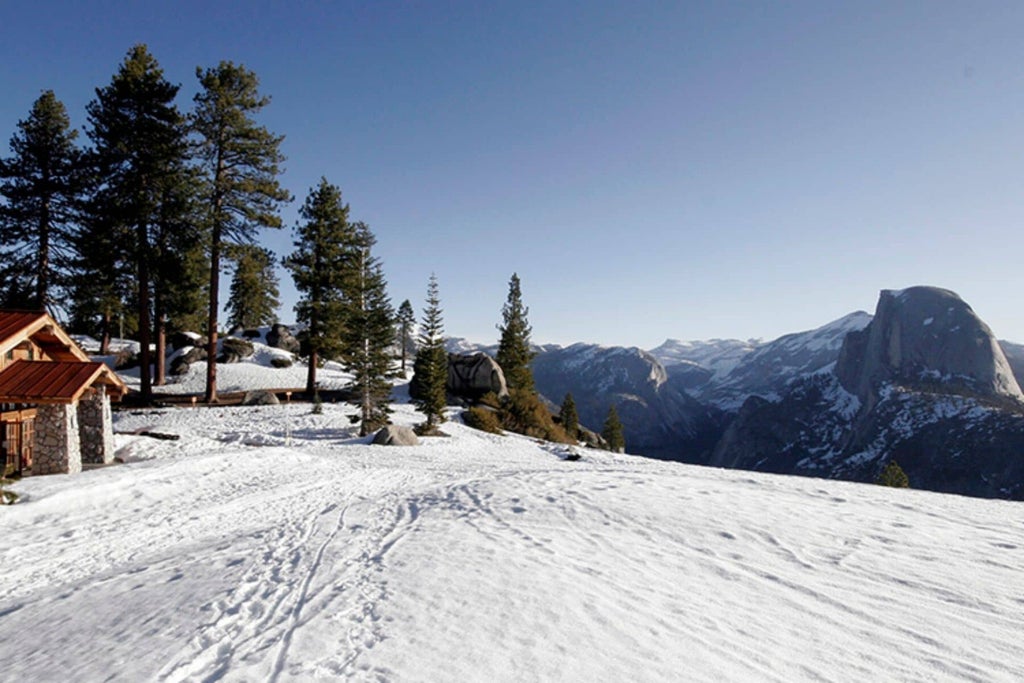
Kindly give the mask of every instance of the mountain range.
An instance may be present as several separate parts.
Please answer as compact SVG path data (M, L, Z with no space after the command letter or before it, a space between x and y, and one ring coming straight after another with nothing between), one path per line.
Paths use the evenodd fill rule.
M670 339L652 350L584 344L537 347L533 368L538 390L556 406L571 391L583 423L599 430L610 405L614 404L624 425L628 452L698 464L871 482L885 464L895 459L907 473L913 486L978 496L1024 499L1024 444L1024 398L1019 387L1024 376L1024 345L996 340L991 331L956 293L933 287L915 287L898 291L882 290L874 316L859 310L812 330L785 335L772 341L724 339L691 342ZM448 348L462 352L495 350L452 339Z

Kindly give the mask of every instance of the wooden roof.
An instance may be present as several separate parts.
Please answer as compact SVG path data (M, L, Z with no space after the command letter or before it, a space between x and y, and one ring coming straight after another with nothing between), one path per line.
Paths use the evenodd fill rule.
M107 385L115 399L124 394L127 387L104 363L73 361L34 361L18 360L0 372L0 403L72 403L80 398L83 393L95 384Z
M26 340L30 340L37 345L50 357L58 361L81 361L90 362L90 358L61 328L57 322L46 313L26 311L0 310L0 355L5 354Z

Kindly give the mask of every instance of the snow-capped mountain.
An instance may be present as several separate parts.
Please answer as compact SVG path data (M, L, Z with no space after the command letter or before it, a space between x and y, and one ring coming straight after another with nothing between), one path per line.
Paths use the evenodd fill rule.
M571 391L585 425L600 430L610 405L615 405L624 424L628 452L692 462L747 469L869 480L885 462L894 457L908 470L915 486L987 496L1008 497L1024 495L1024 472L999 463L1024 448L1024 426L1015 408L1021 400L1018 378L1024 376L1024 345L996 341L987 326L953 293L928 286L882 293L875 316L859 310L813 330L785 335L772 341L711 340L703 342L668 341L652 351L587 344L539 347L533 366L538 389L556 406ZM450 350L496 352L496 348L457 340Z
M915 487L989 497L1024 498L1024 399L1002 350L989 329L956 294L938 288L918 287L896 292L883 291L872 323L846 336L835 368L795 380L777 402L749 398L717 446L709 464L735 468L871 481L889 460L897 460Z
M746 356L763 343L760 339L739 340L735 339L720 339L683 341L675 339L667 339L663 344L649 351L666 368L670 375L692 372L695 367L706 371L708 381L714 382L719 381L729 374Z
M564 348L550 349L538 355L532 365L537 390L557 406L567 393L572 392L582 424L600 431L610 406L614 404L624 427L627 449L631 452L680 458L685 453L710 449L720 430L719 411L704 405L669 383L667 371L653 355L638 348L610 347L580 343Z
M702 401L728 411L736 411L748 396L757 395L767 398L777 398L794 379L818 371L836 361L843 340L848 332L863 329L872 318L868 313L857 311L813 330L785 335L770 342L755 340L719 340L682 342L671 339L650 352L665 365L673 385Z
M760 345L743 357L725 377L704 387L695 395L726 410L736 410L751 394L773 399L781 395L795 379L823 370L836 361L847 333L865 328L873 317L862 311L856 311L813 330L785 335L773 341Z

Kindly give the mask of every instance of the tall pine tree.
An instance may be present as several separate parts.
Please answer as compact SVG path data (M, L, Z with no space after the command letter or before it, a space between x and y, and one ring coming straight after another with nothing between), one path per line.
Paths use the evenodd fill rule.
M415 314L410 301L407 299L402 302L399 308L396 319L398 342L400 348L401 374L404 379L407 375L407 358L410 351L415 352L415 344L412 338L412 332L415 321Z
M74 276L70 289L71 328L98 336L100 340L100 355L109 355L112 335L124 329L130 332L137 330L137 320L132 310L133 271L130 256L123 247L130 242L130 232L107 210L105 196L94 194L86 201L82 224L73 238L75 248Z
M443 323L438 284L436 275L432 274L428 283L426 304L419 335L419 346L414 363L415 402L417 409L425 415L426 420L424 432L429 434L437 424L445 421L446 395L446 387L448 367L448 357L444 346L443 331Z
M203 315L207 291L206 286L208 268L205 249L207 235L198 200L200 187L199 178L194 168L184 167L174 176L169 177L163 192L160 211L154 230L153 306L155 326L155 362L154 385L165 384L167 335L174 331L193 331L202 329Z
M277 310L280 306L278 280L275 269L275 258L273 253L267 249L256 245L247 244L233 246L227 253L234 264L234 268L227 305L229 328L239 327L247 329L271 324L276 320Z
M9 142L13 157L0 160L0 194L6 202L0 204L0 284L0 306L52 311L55 306L64 307L64 295L74 264L74 233L85 182L81 160L82 155L75 142L77 131L71 128L65 106L47 89L34 103L27 119L18 122L17 131Z
M348 219L350 207L342 201L341 190L322 178L318 186L310 191L300 211L301 220L294 230L294 245L297 249L285 259L284 265L291 272L296 288L301 296L295 307L298 320L306 325L309 352L306 391L310 396L316 395L316 370L321 360L336 357L341 351L341 336L345 327L346 309L343 290L347 272L351 270L355 232Z
M517 390L530 393L534 392L534 381L530 365L534 355L530 347L530 335L532 331L527 319L529 309L523 305L519 276L514 273L511 278L507 300L502 310L503 323L497 327L501 334L496 359L502 369L510 391Z
M96 91L96 99L87 106L89 125L88 134L95 147L93 155L100 184L91 208L106 215L91 217L92 225L113 229L115 234L107 237L115 243L118 235L129 238L127 248L136 280L134 307L137 313L140 348L140 392L143 402L151 399L152 274L157 253L154 247L154 231L171 207L167 202L168 193L186 171L188 152L183 119L174 103L179 87L168 82L157 62L144 44L133 47L108 86Z
M195 107L191 119L193 129L198 136L198 151L206 181L206 197L210 235L210 265L208 323L208 364L205 401L217 401L216 358L219 305L219 288L221 261L225 244L249 242L258 227L281 228L280 205L290 200L290 195L278 182L284 157L279 150L283 137L273 135L264 127L257 125L254 118L269 102L269 97L259 94L257 76L243 66L224 61L213 69L196 69L202 90L195 97Z
M360 435L365 435L378 429L388 423L391 382L391 346L393 342L393 321L394 313L386 292L386 283L380 262L370 252L376 240L365 223L357 222L353 224L355 240L353 252L343 285L345 309L341 356L344 367L353 374L352 387L355 391L361 419Z

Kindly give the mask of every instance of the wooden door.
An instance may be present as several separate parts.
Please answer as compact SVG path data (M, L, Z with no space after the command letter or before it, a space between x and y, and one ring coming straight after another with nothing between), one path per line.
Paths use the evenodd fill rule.
M34 420L30 418L24 420L21 424L20 453L20 463L21 469L31 469L33 462L34 440Z
M4 474L10 474L21 470L20 461L20 440L21 434L20 423L16 422L6 422L1 424L3 425L3 441L5 445L3 449L4 461Z

